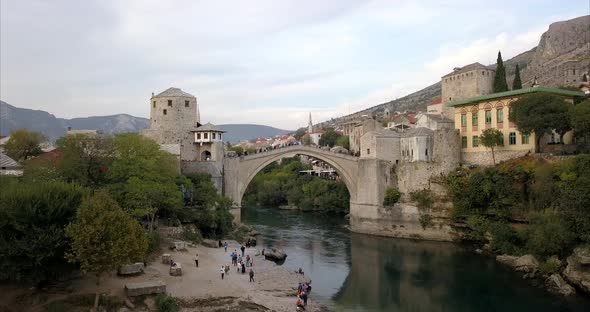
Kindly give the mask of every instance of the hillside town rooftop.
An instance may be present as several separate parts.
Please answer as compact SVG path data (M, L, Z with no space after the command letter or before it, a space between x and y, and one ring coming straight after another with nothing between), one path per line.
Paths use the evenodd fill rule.
M482 101L501 98L513 96L538 92L544 92L559 95L565 96L582 97L586 95L580 91L575 91L555 88L541 87L530 87L532 88L527 88L496 93L484 95L463 100L447 103L446 106L451 107L468 104L475 103Z

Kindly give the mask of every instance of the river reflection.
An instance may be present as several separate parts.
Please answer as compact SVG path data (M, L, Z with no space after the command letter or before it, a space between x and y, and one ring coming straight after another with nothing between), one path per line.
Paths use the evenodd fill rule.
M243 209L242 222L252 225L263 234L259 241L261 248L271 246L284 249L288 255L285 266L293 270L303 268L313 281L312 295L336 311L551 311L590 311L590 300L567 300L552 296L522 280L518 274L498 264L492 259L477 255L455 244L447 243L384 238L351 233L344 228L345 222L343 216L268 209Z

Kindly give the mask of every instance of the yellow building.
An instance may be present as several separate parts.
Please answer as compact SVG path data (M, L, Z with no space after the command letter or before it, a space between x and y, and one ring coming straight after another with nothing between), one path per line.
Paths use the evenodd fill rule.
M496 128L504 134L504 146L496 148L496 159L500 161L521 156L526 153L535 151L535 139L534 134L526 135L519 132L514 124L509 121L510 104L517 100L522 96L538 92L545 92L564 97L567 102L573 103L573 98L584 96L583 92L541 87L528 88L484 95L463 100L447 103L446 106L454 109L454 116L455 128L460 130L462 149L462 159L463 163L482 164L487 164L491 163L489 150L479 143L479 136L485 129ZM571 143L572 134L568 133L564 138L564 142L559 142L559 135L547 136L543 143Z

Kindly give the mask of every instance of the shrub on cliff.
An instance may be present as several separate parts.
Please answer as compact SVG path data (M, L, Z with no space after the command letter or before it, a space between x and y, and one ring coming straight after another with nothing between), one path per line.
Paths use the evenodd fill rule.
M419 209L430 209L434 203L434 195L432 191L428 189L423 189L423 190L411 192L410 197L412 201L416 202Z
M557 254L562 255L573 246L575 235L570 229L567 224L562 218L558 212L554 210L546 210L538 212L531 212L529 224L521 233L522 238L525 243L526 252L533 254L542 258Z
M383 206L392 206L400 200L401 196L401 194L397 188L393 187L390 187L386 189L383 203Z

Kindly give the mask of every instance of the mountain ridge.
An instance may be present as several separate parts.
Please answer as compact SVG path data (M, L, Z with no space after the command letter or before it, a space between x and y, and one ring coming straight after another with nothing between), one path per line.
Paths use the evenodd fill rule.
M27 128L27 129L40 132L47 136L50 141L54 141L58 138L66 134L68 127L79 129L101 130L106 134L111 134L129 132L138 132L149 127L149 119L140 117L136 117L129 114L118 114L101 116L78 117L69 119L57 117L47 111L22 108L12 105L0 100L0 135L9 135L11 131L20 128ZM224 124L219 126L227 132L225 136L226 140L233 143L258 137L271 137L277 135L294 132L290 130L280 129L265 125L247 124Z

